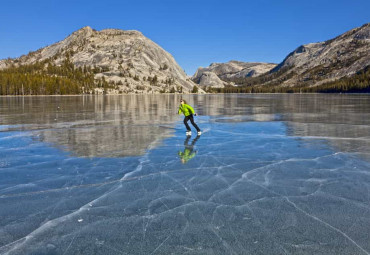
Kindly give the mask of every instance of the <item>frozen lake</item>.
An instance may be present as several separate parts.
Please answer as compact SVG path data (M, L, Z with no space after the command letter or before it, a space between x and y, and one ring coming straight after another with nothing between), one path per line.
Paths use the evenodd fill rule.
M201 137L186 138L183 117L176 114L181 95L144 95L47 97L0 97L0 254L326 254L370 254L370 95L307 95L303 94L261 95L188 95L184 96L200 115L194 118L204 132Z

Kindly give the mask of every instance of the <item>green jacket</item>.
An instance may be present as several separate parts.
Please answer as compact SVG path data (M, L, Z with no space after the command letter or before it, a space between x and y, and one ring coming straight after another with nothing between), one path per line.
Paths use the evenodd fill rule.
M190 114L194 114L195 112L194 110L190 105L186 104L180 104L179 108L178 113L179 114L183 113L185 116L189 116Z

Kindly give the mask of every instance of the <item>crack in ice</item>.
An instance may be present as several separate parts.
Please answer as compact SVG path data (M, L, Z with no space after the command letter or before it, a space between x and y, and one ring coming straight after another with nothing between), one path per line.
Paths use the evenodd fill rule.
M350 237L345 233L339 229L333 226L317 217L308 213L299 207L287 197L285 196L283 197L295 208L307 216L325 225L330 228L339 233L356 246L367 255L370 255L370 253L363 248L358 244Z

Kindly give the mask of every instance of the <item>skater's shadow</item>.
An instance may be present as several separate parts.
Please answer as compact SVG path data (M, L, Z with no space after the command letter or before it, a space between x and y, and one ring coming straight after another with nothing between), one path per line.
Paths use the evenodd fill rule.
M200 136L195 137L189 145L189 143L191 136L187 136L187 137L184 142L184 151L179 151L178 154L180 158L182 163L185 164L191 159L194 158L197 152L194 148L195 143L199 140Z

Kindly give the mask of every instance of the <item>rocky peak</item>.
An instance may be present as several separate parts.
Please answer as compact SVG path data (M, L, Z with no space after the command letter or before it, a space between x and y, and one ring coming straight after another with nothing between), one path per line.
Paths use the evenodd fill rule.
M86 34L94 32L96 30L93 30L90 26L86 26L72 33L72 35L82 34Z
M86 26L74 32L62 41L23 56L17 59L14 59L7 63L0 61L0 68L5 68L10 64L20 65L36 63L36 61L51 60L53 64L60 65L68 58L73 63L75 67L90 67L101 71L96 73L95 78L99 80L103 78L116 88L116 92L127 93L190 92L195 84L189 79L183 70L176 62L172 55L171 55L154 42L144 36L141 32L133 30L107 29L98 31Z
M202 67L198 68L195 74L193 75L192 80L202 86L219 87L223 87L228 84L226 81L237 78L249 77L253 77L258 76L265 73L269 71L277 65L275 64L268 63L248 62L244 62L233 60L226 63L212 63L209 67L203 68Z
M300 46L292 52L275 68L271 72L281 71L279 77L286 75L291 77L289 79L285 78L282 85L291 86L302 83L316 85L332 80L351 75L361 70L370 64L370 22L362 26L346 32L332 39L322 42L306 44Z

